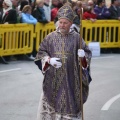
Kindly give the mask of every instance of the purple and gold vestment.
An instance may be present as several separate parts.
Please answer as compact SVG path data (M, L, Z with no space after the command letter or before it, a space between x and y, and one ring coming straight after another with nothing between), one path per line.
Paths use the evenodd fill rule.
M62 66L61 68L57 69L52 66L49 66L49 69L45 72L44 77L43 86L43 90L44 98L41 100L45 100L47 103L51 108L52 109L54 109L55 114L66 116L66 115L70 117L70 118L75 117L79 114L81 110L80 105L80 79L79 62L77 52L79 48L80 44L80 35L73 30L70 30L70 32L68 34L64 35L61 34L58 28L57 30L51 33L45 38L41 44L38 52L36 58L42 60L44 57L49 56L50 58L54 57L61 58ZM88 84L83 84L83 102L85 103L87 99L89 90L88 82L87 78L89 77L83 71L82 80ZM91 58L91 52L86 45L83 39L82 42L82 50L83 48L86 54L86 57L89 61ZM49 119L52 120L52 119L53 118Z

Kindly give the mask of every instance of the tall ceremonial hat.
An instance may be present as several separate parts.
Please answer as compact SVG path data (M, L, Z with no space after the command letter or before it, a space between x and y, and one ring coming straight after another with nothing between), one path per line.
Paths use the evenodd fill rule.
M72 22L75 17L75 15L70 5L66 4L59 9L57 14L58 18L59 19L64 18Z

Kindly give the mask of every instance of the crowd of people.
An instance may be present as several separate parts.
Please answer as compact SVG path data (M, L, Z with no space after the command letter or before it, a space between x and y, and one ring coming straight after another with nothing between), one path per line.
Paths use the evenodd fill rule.
M72 26L76 32L79 32L80 30L80 8L79 3L82 3L83 12L82 19L85 20L90 20L93 22L95 22L97 20L105 20L103 19L112 20L110 19L120 20L120 0L111 0L111 2L110 6L106 6L106 1L104 0L50 0L52 1L48 0L0 0L0 24L8 24L23 23L34 24L34 25L38 22L45 24L50 22L53 21L54 21L56 28L58 27L58 18L57 13L58 11L64 4L69 3L75 15ZM32 59L34 59L35 55L34 56L33 54Z
M56 24L58 20L57 17L57 11L68 1L76 15L76 16L73 23L76 25L78 25L81 23L79 22L80 16L80 10L78 2L81 1L81 0L51 0L53 1L47 0L7 0L0 0L0 24L7 24L24 23L35 24L38 22L43 23L47 23L51 21L54 21ZM95 20L111 19L115 19L120 20L120 0L111 0L111 4L108 8L108 6L106 6L106 1L104 0L90 0L86 1L82 0L82 2L83 12L83 18L81 19L87 20L85 19L90 20L93 22L97 21Z

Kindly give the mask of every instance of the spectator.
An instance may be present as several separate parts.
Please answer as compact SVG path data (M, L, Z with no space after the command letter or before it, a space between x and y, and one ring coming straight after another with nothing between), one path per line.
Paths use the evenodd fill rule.
M73 21L73 23L71 27L72 28L77 32L79 33L80 31L80 18L78 14L77 13L78 8L77 7L77 1L73 2L75 1L72 1L71 4L72 9L75 15L75 17Z
M18 10L18 7L20 0L11 0L12 2L12 7L17 10Z
M2 19L3 10L2 3L3 5L3 0L0 0L0 24ZM0 37L0 49L2 44L1 37L0 35Z
M16 9L17 17L17 23L21 22L20 21L19 12L19 8L18 8L20 1L21 0L11 0L12 2L12 7L15 11Z
M44 2L44 0L37 0L36 2L36 6L34 10L33 11L32 15L39 21L37 22L44 23L48 23L48 21L45 16L45 13L43 8Z
M88 6L90 6L94 8L95 4L94 4L93 0L88 0Z
M97 0L93 0L94 6L94 8L97 4Z
M63 5L62 1L56 0L52 0L52 6L53 6L51 10L51 21L54 21L55 17L56 18L58 10L59 10L59 7L60 9ZM57 3L57 1L58 1L58 2Z
M58 7L59 1L60 0L52 0L51 3L51 9Z
M111 5L109 9L109 10L111 14L111 19L115 19L120 20L120 18L118 10L118 0L111 0Z
M55 9L54 7L51 11L51 21L54 21L57 15L57 13L59 9L57 6Z
M120 0L118 2L118 15L120 18Z
M11 0L4 0L3 3L3 12L2 17L1 24L12 24L17 23L17 17L16 12L13 8L12 10L12 4Z
M22 18L21 19L22 23L35 24L37 23L37 19L32 16L31 14L31 10L32 10L30 5L25 5L23 8L22 13L22 17L21 15Z
M89 6L87 7L87 11L83 13L83 19L86 20L92 20L90 21L95 22L97 20L97 16L95 12L94 11L93 7Z
M44 7L45 16L48 22L49 21L50 23L51 19L51 9L49 5L50 4L50 0L44 0L44 4L43 9Z
M13 24L17 23L17 16L16 11L12 8L12 4L11 0L4 0L3 3L3 8L2 17L0 23L3 24ZM1 57L3 61L3 62L7 64L8 61L10 60L11 56L3 56L5 57ZM5 36L4 39L4 43L8 42L6 40L6 35L3 36ZM6 46L4 46L4 49L6 49Z
M85 12L87 9L88 3L84 1L82 3L83 12Z
M105 0L97 0L97 4L94 9L94 10L97 15L97 19L110 19L111 14L109 10L105 5Z
M22 23L34 24L34 26L37 22L37 19L35 18L31 15L32 9L30 5L26 5L23 7L21 19ZM35 59L34 56L35 49L34 48L34 40L33 43L33 49L32 53L28 54L27 53L27 57L31 60L34 60Z
M2 3L3 5L3 0L0 0L0 24L2 19L3 10Z
M22 11L25 5L29 5L29 2L26 0L22 0L20 3L20 9L18 10Z
M29 2L25 0L21 1L19 8L20 6L19 11L20 23L21 21L21 14L23 9L25 5L29 5Z

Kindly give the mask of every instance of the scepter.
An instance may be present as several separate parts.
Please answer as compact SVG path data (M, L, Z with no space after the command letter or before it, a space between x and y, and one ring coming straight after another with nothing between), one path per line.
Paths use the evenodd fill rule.
M81 105L80 103L81 107L82 120L84 120L83 107L83 95L82 90L83 92L82 87L83 89L82 82L82 58L79 58L80 64L80 95ZM83 35L82 26L82 18L83 12L82 3L83 2L79 1L77 3L80 9L80 49L82 49L82 33Z

